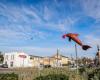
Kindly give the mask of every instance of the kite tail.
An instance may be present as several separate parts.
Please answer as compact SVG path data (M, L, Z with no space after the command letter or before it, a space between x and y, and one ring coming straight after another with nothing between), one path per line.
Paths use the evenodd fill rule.
M83 45L82 48L84 50L88 50L86 49L92 48L88 45Z

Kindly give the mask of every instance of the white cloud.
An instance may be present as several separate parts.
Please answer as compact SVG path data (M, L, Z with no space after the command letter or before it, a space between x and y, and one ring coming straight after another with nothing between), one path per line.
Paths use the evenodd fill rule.
M10 39L15 40L21 40L19 39L24 40L31 39L31 38L35 40L38 39L45 39L49 36L51 36L51 34L46 32L36 30L28 31L29 27L28 30L26 27L24 31L24 29L22 30L13 30L12 28L12 30L8 28L6 29L0 29L0 39L4 39L5 41L5 39L10 40Z
M42 38L43 39L48 36L46 35L47 33L42 31L36 30L36 28L35 24L40 25L42 23L43 23L39 15L36 13L35 8L26 7L22 5L22 7L11 6L0 3L0 14L3 16L7 17L8 20L7 20L9 24L4 23L6 24L3 26L0 25L0 33L1 31L0 37L5 38L15 38L17 39L22 38L20 39L24 38L26 39L30 37Z
M18 23L19 22L24 22L28 23L26 22L30 23L31 22L32 23L34 21L35 23L36 21L39 22L41 21L41 19L35 11L36 10L31 9L30 7L26 7L22 5L22 7L20 7L16 6L18 7L14 6L6 5L1 3L0 6L0 13L1 11L0 15L1 14L7 17L8 17L9 21L13 23L14 22ZM30 21L29 17L29 16L32 18ZM31 20L32 20L33 20L32 22Z
M79 20L72 17L66 17L68 18L61 20L57 20L59 21L54 23L52 22L48 22L44 24L41 25L46 26L44 28L57 31L64 32L70 32L73 27L74 29L74 24Z
M86 14L87 15L93 17L95 19L100 19L100 10L99 12L100 8L100 0L80 0L80 2L82 5L82 7L84 11Z
M58 24L59 29L63 32L64 31L68 32L72 30L71 29L75 26L74 25L77 21L79 19L76 19L72 17L67 17L64 21Z
M57 49L59 48L55 47L43 47L29 46L16 47L6 46L2 46L1 49L5 52L19 51L17 52L21 51L25 52L29 54L40 56L51 56L57 53ZM59 54L60 54L70 57L70 56L72 53L74 57L75 56L74 51L75 50L71 48L73 47L69 48L71 47L67 48L61 47L59 49Z
M94 35L86 35L85 38L86 41L93 46L100 45L100 38L99 38Z
M12 27L10 26L14 24L15 26L16 24L16 29L23 31L23 32L32 31L32 25L34 29L35 27L35 29L39 27L44 29L48 29L62 32L65 31L63 32L67 31L69 32L74 24L74 23L78 20L72 17L69 17L69 16L65 19L58 20L54 22L50 22L49 19L51 18L55 18L53 17L54 16L54 13L53 15L52 17L52 11L50 10L49 9L46 5L44 8L44 13L40 15L36 8L32 6L28 7L22 5L22 7L15 6L11 6L7 5L1 3L0 6L1 6L0 9L1 14L0 12L0 14L6 16L8 19L10 25L9 28L11 27L11 28L15 29L13 25ZM47 21L48 22L44 22L43 19L46 19ZM6 25L7 27L9 26L7 25ZM44 15L45 17L42 16ZM28 27L23 27L26 26ZM55 15L56 16L56 13Z
M17 32L10 30L6 29L8 30L0 29L0 35L1 39L27 39L28 36L21 32Z
M19 51L18 52L20 51L25 52L29 54L40 56L51 56L57 53L57 48L59 50L59 54L65 55L66 56L71 57L71 54L75 59L76 53L75 54L75 49L74 44L73 46L59 47L60 48L56 47L43 47L29 46L16 47L6 46L2 46L1 49L2 50L5 52ZM93 57L95 54L92 53L97 53L92 51L94 50L95 51L95 49L91 49L93 50L90 49L86 51L83 51L81 47L77 45L78 55L78 57L84 57L82 56L88 57L86 56Z
M52 15L52 11L46 6L44 8L44 13L40 15L41 9L40 12L36 10L38 9L34 7L30 7L24 6L22 4L22 7L16 6L10 6L3 4L0 3L0 14L6 16L8 19L9 25L2 26L6 28L5 29L1 29L1 25L0 28L0 37L7 38L24 39L22 38L26 39L32 37L39 38L44 39L48 37L48 36L52 36L52 34L38 30L37 29L37 28L41 28L46 30L48 29L54 31L64 32L68 32L72 31L73 25L77 22L78 18L75 18L71 16L67 16L67 17L63 19L59 19L59 20L53 22L49 21L50 19L54 19L54 15L58 17L58 15L53 13ZM8 47L6 48L5 46L5 49L10 50L21 50L31 53L36 54L38 53L40 55L48 55L49 53L52 54L56 52L57 47L53 48L41 47L31 47L25 46L27 47ZM93 14L94 7L91 7L95 5L93 2L87 10L87 7L90 3L89 4L90 0L88 0L87 4L84 0L83 7L83 8L86 13L87 14L95 18L98 18L96 17L100 15L99 14L95 15L94 16L95 12ZM74 54L74 47L65 47L67 48L60 47L59 49L61 50L62 54L70 56L72 54ZM81 51L79 47L79 53L86 53L82 51ZM47 21L48 22L43 21L42 19L48 20ZM98 7L96 11L97 13L98 11ZM94 38L90 38L91 41ZM96 41L94 40L93 44ZM87 37L88 39L89 41L89 37ZM96 40L98 42L100 41ZM87 53L89 53L88 51Z
M10 52L10 51L22 51L33 55L38 55L38 56L48 56L56 53L56 49L55 48L47 48L47 47L34 47L34 46L24 46L24 47L10 47L11 46L7 47L7 46L5 46L1 48L3 49L5 52ZM6 50L5 50L6 47ZM4 48L4 49L3 48Z
M49 21L52 17L52 13L46 5L44 8L44 12L43 16L46 21Z

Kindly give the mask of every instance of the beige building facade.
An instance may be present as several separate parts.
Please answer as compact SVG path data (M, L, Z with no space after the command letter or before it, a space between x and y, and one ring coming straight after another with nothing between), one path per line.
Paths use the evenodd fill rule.
M33 65L33 67L47 66L54 67L60 67L67 66L71 61L69 58L58 53L58 50L57 53L55 55L46 57L34 56L29 57L31 58L31 61Z

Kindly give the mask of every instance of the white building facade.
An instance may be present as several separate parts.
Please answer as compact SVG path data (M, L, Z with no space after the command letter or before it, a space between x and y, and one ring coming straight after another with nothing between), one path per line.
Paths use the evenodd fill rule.
M8 65L8 68L12 68L11 67L13 68L20 67L32 67L32 62L31 64L30 56L27 54L23 52L11 52L9 53L5 53L4 56L4 62L3 63Z

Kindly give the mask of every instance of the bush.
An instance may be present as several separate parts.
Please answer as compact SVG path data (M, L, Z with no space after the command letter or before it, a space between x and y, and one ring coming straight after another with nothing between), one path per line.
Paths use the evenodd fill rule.
M100 80L100 69L95 69L93 72L88 74L88 80Z
M65 75L61 74L49 74L51 75L37 77L37 78L33 80L69 80L69 77Z
M86 71L85 67L81 67L80 69L79 67L79 73L82 74L84 73L82 72L86 72Z
M18 80L18 75L13 73L9 74L8 73L6 74L0 74L0 80Z

